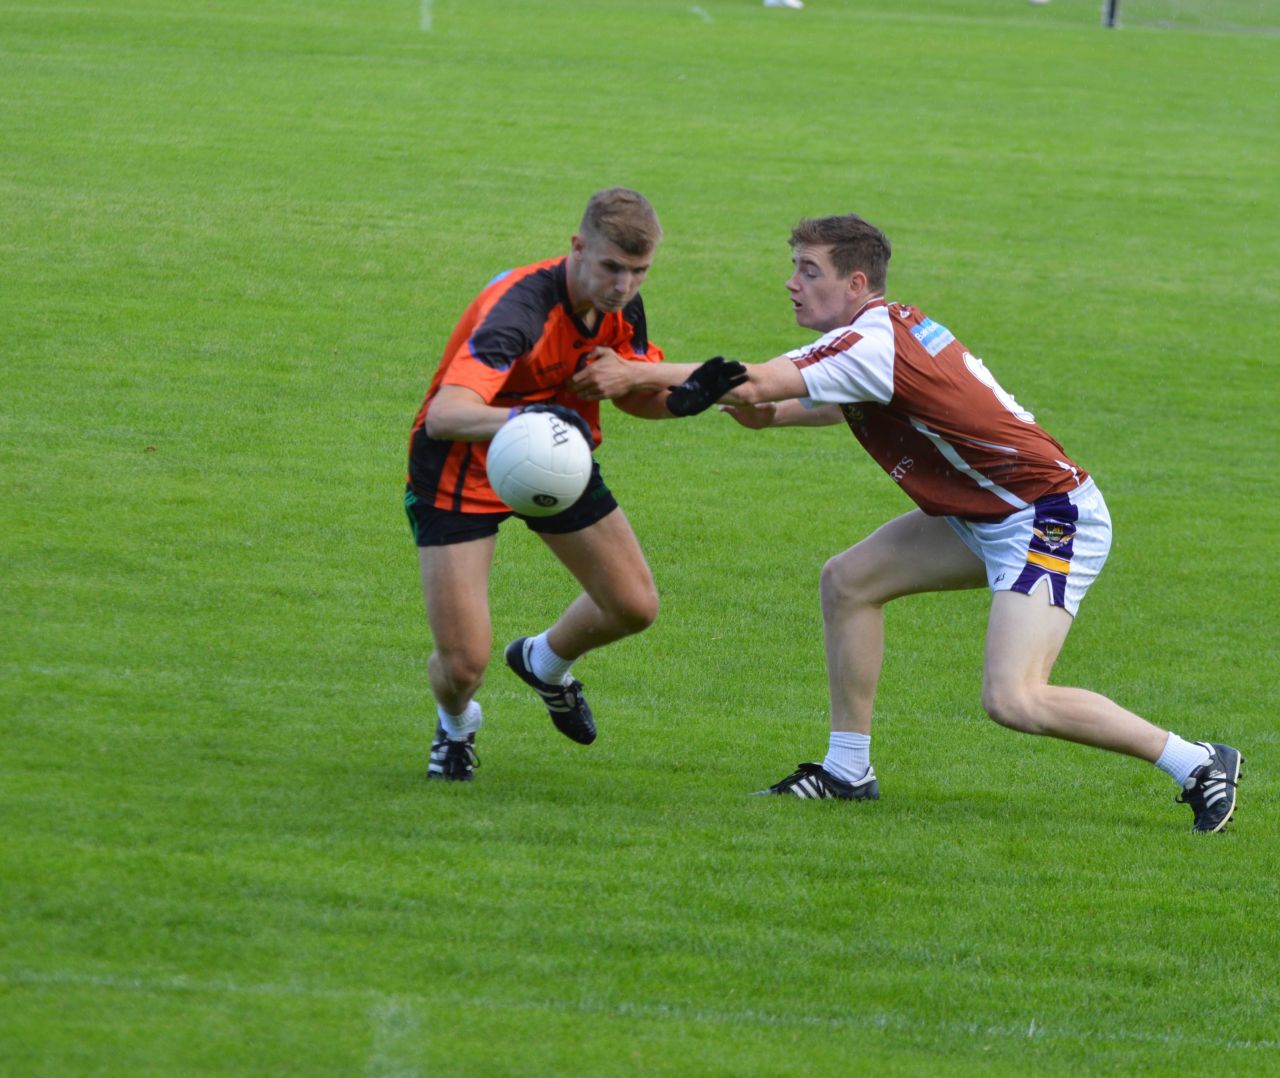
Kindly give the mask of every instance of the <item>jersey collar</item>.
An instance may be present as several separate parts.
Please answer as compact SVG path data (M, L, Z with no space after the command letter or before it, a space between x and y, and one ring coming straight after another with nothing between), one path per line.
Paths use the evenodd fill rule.
M603 312L597 312L599 316L594 330L588 328L573 308L567 288L567 257L559 259L554 268L554 275L562 306L574 327L581 336L588 339L595 338L601 332L606 316Z
M855 322L867 312L878 307L887 307L888 305L884 297L880 296L869 300L861 307L850 322L850 324Z

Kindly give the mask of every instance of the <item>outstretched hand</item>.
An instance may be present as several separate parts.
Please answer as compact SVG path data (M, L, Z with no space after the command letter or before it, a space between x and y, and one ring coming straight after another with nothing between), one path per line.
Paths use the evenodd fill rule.
M582 435L586 441L589 448L593 445L592 433L589 425L581 414L567 406L551 403L539 403L520 407L519 411L528 413L543 412L549 413L576 428Z
M729 415L737 422L745 427L752 429L765 429L773 424L777 411L777 404L772 402L765 402L756 404L732 405L722 405L719 410Z
M698 414L709 408L729 391L747 380L748 376L746 368L741 362L727 360L721 356L716 356L695 369L686 381L672 388L666 401L667 408L674 416L685 417Z

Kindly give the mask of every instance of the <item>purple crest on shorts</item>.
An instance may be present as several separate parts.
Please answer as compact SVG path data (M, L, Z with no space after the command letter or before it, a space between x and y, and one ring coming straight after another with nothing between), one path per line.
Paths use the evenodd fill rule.
M1065 606L1066 581L1070 568L1078 510L1067 495L1051 495L1036 501L1032 537L1028 547L1027 563L1011 590L1028 595L1042 578L1048 577L1052 605Z
M1061 522L1051 521L1045 523L1043 530L1038 535L1050 549L1056 549L1070 540L1065 526Z

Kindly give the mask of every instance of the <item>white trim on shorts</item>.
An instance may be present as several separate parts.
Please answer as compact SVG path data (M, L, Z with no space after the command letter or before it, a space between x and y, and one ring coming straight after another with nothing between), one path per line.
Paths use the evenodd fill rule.
M1074 617L1088 589L1100 573L1111 548L1112 526L1106 503L1091 478L1067 495L1049 496L995 523L980 523L952 516L943 517L965 544L984 564L991 591L1015 590L1030 595L1043 583L1048 588L1051 604L1061 606Z

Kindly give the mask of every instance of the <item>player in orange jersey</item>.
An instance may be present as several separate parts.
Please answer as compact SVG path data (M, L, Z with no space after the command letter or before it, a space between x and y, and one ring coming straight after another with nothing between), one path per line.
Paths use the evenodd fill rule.
M744 377L742 365L716 358L700 365L663 363L662 351L649 340L641 289L662 233L651 203L635 191L616 187L592 195L567 256L508 271L487 284L455 327L412 428L405 505L417 544L427 615L435 647L427 667L438 716L427 777L466 782L473 777L475 735L483 716L476 698L492 647L487 585L500 524L514 515L498 498L485 477L485 455L488 442L512 414L524 408L548 409L579 428L593 447L601 444L600 401L607 399L631 414L654 420L702 412ZM596 738L594 718L570 666L586 652L647 628L657 616L658 599L651 573L628 521L595 465L586 491L574 505L554 516L522 519L581 583L583 591L549 630L508 644L506 664L539 694L558 730L585 745Z
M824 334L814 343L748 368L748 381L729 393L725 410L747 428L845 423L876 461L918 506L826 563L820 580L833 729L824 762L807 764L763 792L813 798L876 799L880 788L869 755L873 703L883 659L883 605L896 598L917 593L988 586L992 592L982 684L982 705L996 722L1022 732L1049 735L1154 762L1183 787L1179 799L1192 805L1195 831L1220 832L1233 813L1242 756L1230 745L1186 741L1093 692L1048 683L1080 602L1106 560L1112 536L1108 510L1094 482L950 331L915 308L884 300L890 244L881 231L854 214L801 221L791 233L794 272L786 283L798 324Z

